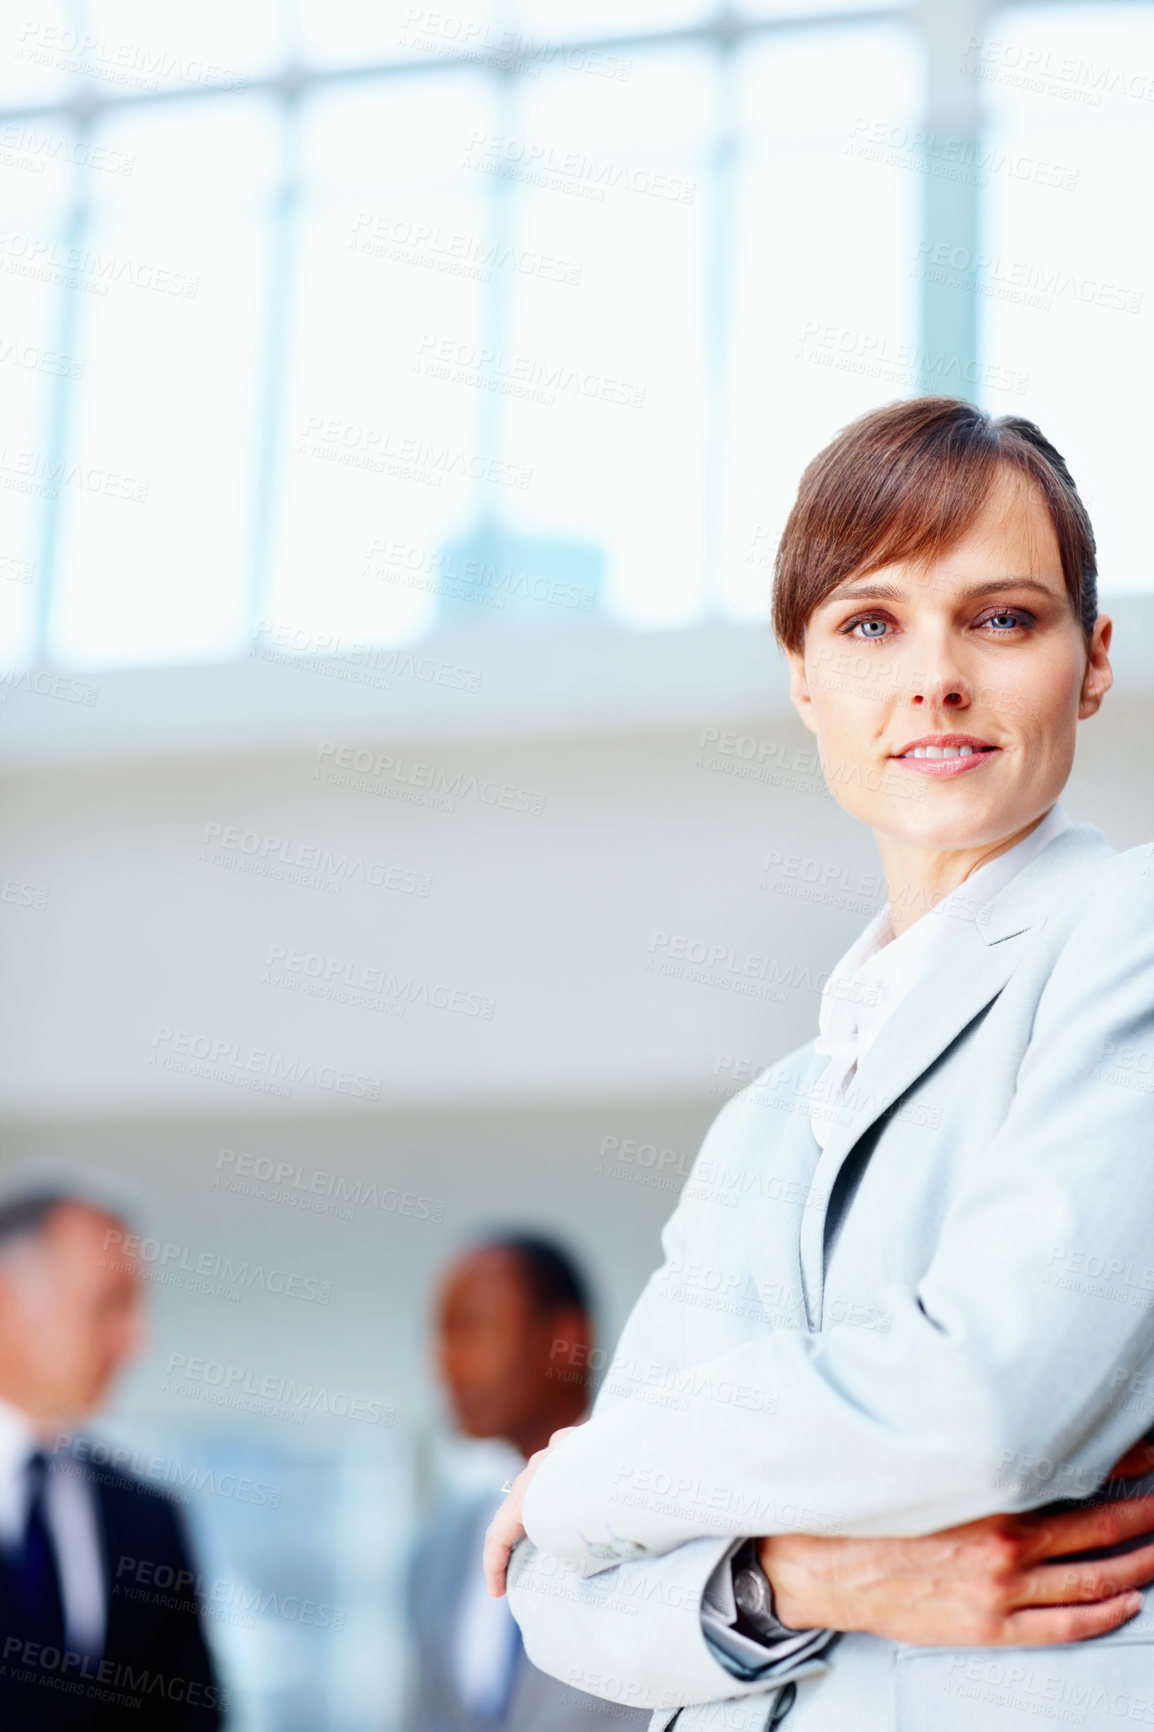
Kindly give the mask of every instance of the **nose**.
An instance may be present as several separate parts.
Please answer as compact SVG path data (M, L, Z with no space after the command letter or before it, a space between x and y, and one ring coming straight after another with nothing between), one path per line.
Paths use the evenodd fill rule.
M922 672L914 675L911 681L911 704L920 709L932 709L939 706L956 710L968 709L973 699L972 686L956 669L942 672Z

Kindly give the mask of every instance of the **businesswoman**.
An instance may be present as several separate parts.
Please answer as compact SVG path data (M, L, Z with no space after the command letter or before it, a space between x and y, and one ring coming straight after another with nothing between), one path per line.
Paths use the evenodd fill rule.
M591 1418L530 1462L490 1534L488 1570L498 1589L512 1544L508 1591L532 1660L580 1689L654 1709L653 1727L761 1729L788 1720L791 1732L983 1732L1055 1719L1096 1731L1154 1719L1154 1616L1140 1592L1154 1577L1154 1506L1142 1443L1154 1417L1154 850L1116 853L1094 826L1071 823L1058 802L1072 765L1078 724L1094 716L1110 684L1110 621L1097 614L1093 532L1062 458L1031 423L930 397L878 410L845 430L807 469L777 557L774 609L796 709L816 739L831 794L877 837L889 901L825 981L818 1035L765 1071L715 1121L663 1239L665 1257L632 1314Z

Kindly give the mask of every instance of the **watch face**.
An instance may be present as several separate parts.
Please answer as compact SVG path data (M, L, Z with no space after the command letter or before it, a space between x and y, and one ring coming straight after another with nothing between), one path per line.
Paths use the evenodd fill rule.
M768 1580L760 1570L747 1567L736 1572L734 1578L734 1596L739 1610L746 1616L755 1617L771 1615L771 1606Z

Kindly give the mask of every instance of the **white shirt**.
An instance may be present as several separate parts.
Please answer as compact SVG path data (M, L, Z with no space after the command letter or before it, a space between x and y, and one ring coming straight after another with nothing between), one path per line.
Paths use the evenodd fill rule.
M489 1595L481 1566L481 1556L486 1529L504 1500L503 1491L480 1505L480 1523L476 1531L475 1562L466 1572L460 1615L452 1650L454 1675L460 1697L474 1716L494 1721L502 1712L509 1698L512 1676L520 1650L520 1636L506 1597L493 1598Z
M89 1656L103 1653L107 1607L93 1489L77 1463L64 1454L54 1455L27 1415L0 1397L0 1546L12 1553L20 1548L26 1527L30 1495L28 1468L33 1453L42 1449L51 1460L45 1494L45 1517L56 1558L68 1647Z
M857 1067L897 1005L930 971L938 971L948 992L949 968L965 939L967 924L978 919L982 908L1056 837L1073 825L1057 803L1042 822L1021 841L970 874L955 891L947 895L895 938L889 904L880 910L834 968L823 990L815 1052L829 1058L811 1096L810 1119L816 1141L824 1149L831 1125L846 1115L846 1102Z

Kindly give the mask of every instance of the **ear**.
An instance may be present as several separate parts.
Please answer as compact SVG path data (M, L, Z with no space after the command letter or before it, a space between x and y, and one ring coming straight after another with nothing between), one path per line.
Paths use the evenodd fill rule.
M805 671L804 654L793 650L787 650L786 655L789 666L790 699L804 724L810 731L816 734L817 729Z
M1101 615L1096 620L1088 653L1079 701L1078 720L1086 719L1096 714L1105 695L1113 683L1113 674L1107 652L1112 638L1112 621L1109 616Z
M558 1364L586 1365L592 1341L592 1322L587 1315L575 1307L563 1306L548 1314L548 1327L550 1339L550 1359Z

